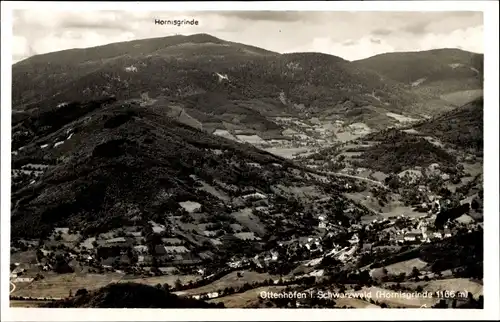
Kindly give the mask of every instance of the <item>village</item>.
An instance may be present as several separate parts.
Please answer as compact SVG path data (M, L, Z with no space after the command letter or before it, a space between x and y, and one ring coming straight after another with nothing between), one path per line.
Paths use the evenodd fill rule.
M305 174L297 173L305 179L320 182L327 187L335 180L347 201L337 200L327 192L309 191L308 187L273 187L272 193L250 188L240 188L221 183L209 183L194 175L190 176L196 188L210 194L220 200L217 213L210 213L200 200L187 200L178 202L178 210L158 216L159 220L144 220L137 209L132 209L130 220L119 229L96 233L76 231L69 227L57 227L49 238L37 240L15 240L11 245L11 296L24 297L23 289L30 289L31 298L57 298L91 285L62 286L61 278L74 274L86 274L92 276L116 276L109 281L134 280L154 284L166 284L178 294L199 299L214 299L260 287L292 285L299 280L307 280L312 286L336 274L338 270L368 272L373 280L377 278L377 268L370 267L374 262L389 255L414 249L468 233L482 231L482 216L470 215L469 208L460 210L459 216L438 225L438 215L448 209L456 209L477 199L466 191L462 194L458 185L453 197L440 198L428 188L431 181L450 182L452 178L433 164L426 169L407 170L395 175L390 175L349 164L360 152L349 152L363 146L363 142L352 141L331 146L331 142L351 133L348 140L367 129L354 125L345 127L341 122L334 122L329 125L302 122L292 118L275 119L287 128L283 133L284 140L269 140L250 143L274 153L283 153L286 158L296 158L307 168L320 171ZM36 182L40 176L51 169L51 164L29 163L12 169L12 185L28 186ZM219 286L218 281L230 275L241 282L239 287ZM37 285L45 285L44 279L49 285L57 285L61 289L52 296L49 288L36 296ZM442 278L443 273L427 271L422 266L418 276L428 279ZM296 195L306 206L282 201L281 194ZM394 195L407 205L385 212L384 207L395 202ZM343 147L345 151L332 157L330 150L318 151L325 146L335 149ZM408 196L393 186L395 181L413 194ZM263 167L257 163L247 163L245 167L258 171ZM256 140L255 136L235 135L238 140ZM266 276L252 279L250 272ZM481 212L477 203L470 212ZM49 146L45 144L37 148L41 151ZM223 154L223 150L212 150L217 154ZM414 175L420 171L429 176ZM444 276L454 276L449 271Z
M437 201L428 212L419 217L407 217L401 215L384 219L374 219L370 222L353 222L347 227L340 222L333 220L325 213L315 216L314 221L317 225L310 236L290 237L267 244L272 246L263 251L264 242L254 232L246 231L237 223L226 225L227 230L209 230L222 227L214 224L201 224L205 242L191 241L179 230L176 236L173 222L183 216L171 219L170 226L149 221L149 227L130 226L93 237L83 238L79 233L63 227L55 229L53 235L42 243L35 240L21 240L11 246L11 253L36 252L36 262L12 262L10 275L11 283L20 287L43 280L45 275L74 273L76 269L93 274L119 274L143 278L166 277L177 278L172 288L183 294L189 289L195 289L201 285L209 284L221 276L231 272L252 270L280 277L266 284L279 285L304 278L321 278L328 272L324 264L332 260L346 267L356 266L365 257L385 253L389 248L393 253L405 247L414 248L433 241L446 239L460 233L482 230L482 223L473 220L465 214L440 228L435 227L436 217L440 210L440 205ZM235 253L224 262L219 261L220 251L237 244L243 244L249 247L253 253L241 254ZM227 295L226 289L199 294L188 293L191 297L207 299ZM186 202L181 204L189 214L194 215L200 211L200 205L194 202ZM269 213L274 208L261 205L254 210L258 214ZM180 279L183 275L196 276L193 280L183 284ZM255 193L250 196L261 200L265 198L264 194ZM436 278L435 274L424 271L425 276ZM345 209L348 214L353 208ZM226 233L230 228L233 233Z

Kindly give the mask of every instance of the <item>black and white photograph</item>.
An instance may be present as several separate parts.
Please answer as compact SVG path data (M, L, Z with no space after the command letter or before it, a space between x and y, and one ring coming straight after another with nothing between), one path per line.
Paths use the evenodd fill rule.
M481 9L428 11L332 10L266 10L264 5L252 11L232 10L168 10L168 4L132 9L132 3L106 10L81 1L61 9L41 6L11 10L12 35L8 46L10 85L2 88L2 237L8 233L6 245L2 239L2 275L10 309L123 309L339 309L341 313L367 309L475 310L480 317L490 294L498 281L485 276L486 247L498 247L498 182L484 166L493 153L498 171L498 141L486 147L485 136L498 139L498 101L487 101L484 83L490 71L486 64L485 11ZM487 226L495 225L497 234L485 238ZM486 133L485 122L495 122L495 133ZM495 109L497 120L488 119L486 109ZM498 258L488 267L498 273Z

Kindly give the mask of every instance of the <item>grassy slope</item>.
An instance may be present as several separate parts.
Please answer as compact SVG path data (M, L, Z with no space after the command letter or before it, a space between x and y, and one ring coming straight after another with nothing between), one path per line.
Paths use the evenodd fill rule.
M75 49L36 56L13 65L13 102L16 110L34 108L49 109L61 102L94 98L100 95L114 94L120 99L137 98L146 88L152 98L163 96L179 98L211 92L223 93L233 100L272 99L276 110L282 110L297 104L304 104L309 111L320 112L340 107L349 101L356 106L371 105L398 108L417 100L417 96L407 93L396 81L382 80L376 72L366 70L335 56L316 53L297 53L281 55L250 46L228 42L206 35L195 35L186 37L178 36L140 40L84 49ZM228 74L229 81L220 81L215 73ZM278 98L282 91L286 96L287 104L283 105ZM137 66L137 72L127 72L124 67ZM374 93L379 99L369 97Z
M375 141L379 141L379 143L366 149L360 157L363 161L359 162L361 166L366 167L386 173L396 173L417 166L427 166L433 163L439 163L443 165L450 165L455 162L455 158L441 148L434 145L421 137L392 129L379 132L365 137L366 140Z
M415 52L405 52L381 54L365 59L353 62L361 67L374 70L387 77L407 84L418 80L425 77L430 82L451 79L476 77L478 74L469 68L472 67L482 72L483 54L477 54L457 49L438 49L429 51ZM463 64L467 67L459 68L452 68L449 64Z
M47 307L58 308L214 308L218 306L202 301L193 299L181 298L162 289L146 285L133 283L121 283L119 284L112 284L95 291L93 291L86 295L81 295L71 298L53 302L48 304Z
M41 149L36 145L29 145L25 153L14 158L14 165L29 162L40 163L55 163L54 167L47 171L41 180L32 185L13 191L12 232L14 238L20 234L35 235L46 233L54 223L66 224L82 222L88 229L102 229L127 220L129 211L137 207L142 211L144 219L175 209L175 202L161 197L162 193L171 194L180 201L198 198L208 205L212 204L210 195L200 195L195 189L189 175L195 174L208 182L217 179L229 184L246 185L266 190L276 180L284 180L287 174L275 170L271 163L287 163L280 158L246 145L242 145L207 134L176 122L158 112L136 106L116 103L94 111L72 122L69 126L77 133L66 144L71 145L63 155L66 161L55 161L61 156L58 150L64 147ZM244 164L248 162L257 162L263 164L265 170L251 171ZM217 155L210 150L216 148L227 152L222 155ZM68 127L64 127L49 135L56 136ZM41 138L35 136L35 142ZM239 166L234 162L242 162Z
M446 113L431 120L413 126L414 129L426 135L434 136L445 142L455 145L461 148L470 148L479 151L483 151L483 128L484 118L483 114L484 104L482 97L464 106Z

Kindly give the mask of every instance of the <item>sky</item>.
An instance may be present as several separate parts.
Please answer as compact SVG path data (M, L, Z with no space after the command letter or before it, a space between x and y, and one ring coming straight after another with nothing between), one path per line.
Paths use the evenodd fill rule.
M222 39L247 44L282 53L293 52L320 52L341 57L348 60L357 60L383 53L401 51L417 51L441 48L457 48L483 54L483 12L355 12L245 11L179 12L127 11L48 11L38 10L14 10L13 15L13 63L34 55L73 48L82 48L102 45L115 42L174 35L178 34L187 35L199 33L207 33ZM170 20L196 19L199 25L159 25L154 23L155 19Z

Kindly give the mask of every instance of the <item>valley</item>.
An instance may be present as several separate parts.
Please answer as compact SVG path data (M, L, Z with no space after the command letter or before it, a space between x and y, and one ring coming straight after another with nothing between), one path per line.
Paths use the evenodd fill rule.
M87 300L128 287L188 304L258 308L325 307L348 308L450 307L479 308L483 302L483 117L482 83L477 78L482 69L466 63L473 53L454 51L452 62L439 50L434 74L412 70L403 79L397 66L377 70L385 59L350 62L331 55L311 53L280 54L226 41L205 34L150 39L74 52L69 56L62 52L36 56L13 65L11 239L11 305L66 307ZM31 75L49 72L42 96L32 95ZM402 67L413 64L408 59L424 60L437 52L400 53ZM262 292L306 292L307 298L261 298ZM432 293L429 299L374 296L385 292ZM320 299L320 292L343 294L361 292L374 297ZM454 301L442 295L451 289L459 295L465 292L467 297ZM463 86L456 86L456 79L463 79ZM67 63L75 72L67 73ZM429 92L423 86L437 88Z

